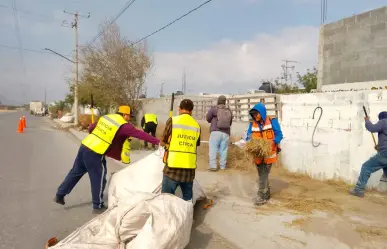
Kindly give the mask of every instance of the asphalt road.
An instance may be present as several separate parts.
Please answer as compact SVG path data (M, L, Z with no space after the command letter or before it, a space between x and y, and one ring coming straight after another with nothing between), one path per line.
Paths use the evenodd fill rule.
M47 240L52 237L63 238L80 226L94 217L91 212L91 194L88 176L83 177L71 194L66 199L66 207L60 206L52 201L57 188L71 167L80 143L69 133L52 129L50 124L41 117L34 117L25 112L16 113L0 113L0 199L1 203L0 214L0 248L13 249L36 249L43 248ZM235 248L223 238L216 234L199 221L202 215L199 211L192 233L191 242L186 249L212 249ZM23 134L16 133L19 117L23 115L27 116L27 128Z

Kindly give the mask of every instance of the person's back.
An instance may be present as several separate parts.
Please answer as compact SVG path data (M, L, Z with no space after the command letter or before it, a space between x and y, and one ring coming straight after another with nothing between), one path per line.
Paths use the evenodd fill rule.
M368 131L374 133L378 133L378 145L374 148L379 152L373 156L362 165L360 174L357 182L355 187L349 191L350 194L359 197L364 197L364 192L368 181L371 174L381 169L384 171L384 176L387 176L387 112L382 112L378 114L379 121L374 125L369 119L369 117L365 117L365 126Z
M145 113L141 121L141 126L146 133L150 134L154 137L156 137L157 125L158 125L157 116L156 114L150 113ZM144 145L145 149L148 149L148 144L145 140L144 142ZM153 149L155 149L155 146L153 146Z
M387 157L387 112L381 112L379 115L379 122L375 124L376 128L377 130L378 128L378 152Z
M233 117L232 112L226 105L227 98L223 95L218 98L217 102L217 106L211 107L206 116L207 122L211 124L210 127L209 152L209 158L210 170L215 171L217 170L217 162L216 158L218 153L220 154L220 169L224 170L226 168L227 160L228 145L230 140L230 136L232 121Z
M194 105L192 101L188 99L185 99L181 101L179 108L179 116L174 116L167 121L162 140L166 145L163 161L165 165L163 172L162 193L166 193L175 194L176 188L180 185L183 195L183 199L187 201L192 200L193 191L192 191L195 174L197 158L197 148L200 144L200 126L196 120L191 116Z

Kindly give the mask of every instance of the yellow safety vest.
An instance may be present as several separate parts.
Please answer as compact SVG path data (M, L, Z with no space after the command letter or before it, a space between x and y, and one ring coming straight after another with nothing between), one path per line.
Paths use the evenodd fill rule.
M149 113L145 114L144 117L145 123L143 128L144 128L146 123L152 122L156 124L157 124L157 115Z
M196 169L197 151L197 142L200 136L200 127L196 120L191 116L187 114L183 114L178 116L172 117L172 131L164 158L164 162L168 167L173 168Z
M101 117L98 122L92 133L87 136L82 142L82 144L90 149L96 153L101 155L105 154L107 150L111 144L118 130L122 125L128 123L121 115L117 114L110 114Z
M129 138L124 142L121 154L121 159L122 163L127 164L131 163L130 162L130 143L131 139Z

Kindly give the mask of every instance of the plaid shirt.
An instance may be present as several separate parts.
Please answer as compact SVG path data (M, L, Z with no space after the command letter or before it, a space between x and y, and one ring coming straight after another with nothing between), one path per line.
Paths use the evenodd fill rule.
M177 182L193 182L193 181L195 177L195 169L189 169L171 168L166 165L165 164L163 171L164 175ZM166 145L168 141L168 140L172 133L172 120L170 117L166 123L165 129L163 133L162 140ZM197 144L197 146L200 146L200 135Z

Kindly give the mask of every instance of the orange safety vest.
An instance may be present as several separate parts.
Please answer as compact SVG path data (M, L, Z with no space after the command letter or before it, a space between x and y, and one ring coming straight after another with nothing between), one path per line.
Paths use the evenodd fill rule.
M272 164L276 162L277 160L277 146L274 142L274 132L272 128L271 119L267 117L261 131L258 122L252 122L252 138L261 138L271 140L272 144L272 153L269 157L263 158L256 158L254 161L255 164L262 164L263 161L266 164Z

